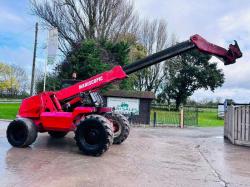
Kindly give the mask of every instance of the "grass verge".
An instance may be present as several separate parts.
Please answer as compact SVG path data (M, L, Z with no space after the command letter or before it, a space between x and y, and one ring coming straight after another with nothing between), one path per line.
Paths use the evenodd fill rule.
M217 112L212 112L212 111L210 112L199 112L198 115L198 123L200 127L212 127L223 126L224 124L224 120L220 118L217 117Z
M11 120L15 119L17 113L20 105L19 103L0 103L0 119L6 119Z
M217 117L217 109L211 109L207 110L201 109L203 110L198 110L198 126L201 127L214 127L223 126L224 124L224 120ZM158 124L167 124L176 125L180 124L179 119L179 112L169 111L164 110L152 109L151 112L151 122L153 122L154 116L154 112L156 112L157 125ZM192 119L191 122L192 124Z

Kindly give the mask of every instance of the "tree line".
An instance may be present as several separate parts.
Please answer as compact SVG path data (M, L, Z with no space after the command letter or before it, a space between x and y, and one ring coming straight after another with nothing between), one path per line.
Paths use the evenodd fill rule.
M55 0L51 1L43 0L31 0L33 14L38 16L45 28L50 28L57 27L59 34L59 48L65 57L63 61L57 65L53 72L48 76L47 87L50 90L56 90L60 89L60 81L63 79L70 79L73 72L77 73L79 79L85 79L109 69L116 65L124 66L179 42L174 34L169 34L166 20L157 20L141 19L136 11L132 2L127 0L63 0L59 1ZM220 86L224 83L224 75L222 70L218 69L217 64L209 62L212 57L195 51L191 51L140 71L129 77L129 79L122 81L118 84L113 84L107 89L120 89L146 91L153 91L157 96L157 102L166 103L175 102L176 108L185 103L195 90L202 88L213 90ZM43 78L37 84L37 92L42 91Z
M26 97L28 96L27 91L27 90L29 87L28 77L26 72L24 69L17 65L11 65L1 62L0 63L0 97Z

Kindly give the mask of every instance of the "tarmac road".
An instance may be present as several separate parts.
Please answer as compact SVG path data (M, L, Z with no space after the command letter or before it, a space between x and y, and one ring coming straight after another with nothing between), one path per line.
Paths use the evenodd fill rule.
M196 187L207 186L215 187L228 186L232 187L239 186L250 186L250 148L233 146L222 138L223 128L189 128L185 129L169 128L133 128L127 141L120 145L113 145L102 157L95 157L85 156L81 154L75 144L73 137L73 133L68 134L64 139L58 140L51 139L47 133L40 134L36 142L29 148L23 149L13 148L8 144L5 134L7 122L0 122L0 186L61 186L154 186L181 186L185 187L189 186Z

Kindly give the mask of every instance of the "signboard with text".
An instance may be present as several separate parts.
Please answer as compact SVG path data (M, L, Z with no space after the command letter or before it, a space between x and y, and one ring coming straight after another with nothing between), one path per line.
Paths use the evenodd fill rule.
M127 114L139 115L139 99L134 99L122 98L108 97L107 100L107 106L110 107L114 108L118 113Z

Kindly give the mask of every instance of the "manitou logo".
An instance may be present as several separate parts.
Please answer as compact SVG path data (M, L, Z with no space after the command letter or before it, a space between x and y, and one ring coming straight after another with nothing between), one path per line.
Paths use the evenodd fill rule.
M103 81L103 77L101 76L99 77L87 82L80 85L79 84L79 89L82 89L88 86L92 85L101 81Z

